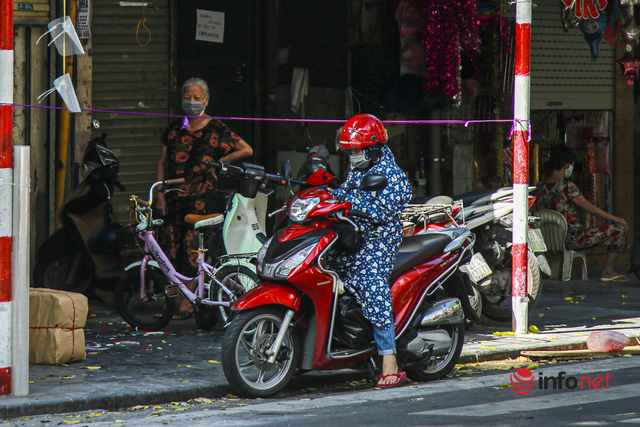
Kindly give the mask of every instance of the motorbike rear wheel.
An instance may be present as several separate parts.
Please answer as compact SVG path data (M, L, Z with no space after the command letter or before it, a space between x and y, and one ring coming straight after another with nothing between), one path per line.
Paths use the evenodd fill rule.
M148 267L145 276L147 295L146 301L140 301L140 271L138 267L127 271L118 281L114 293L117 310L123 318L132 326L153 331L160 330L170 322L177 309L179 297L167 297L166 287L169 280L157 270Z
M293 375L298 363L300 352L299 341L297 335L290 327L287 332L275 363L267 362L268 357L265 353L271 346L281 328L284 317L284 310L273 307L260 307L252 310L243 311L234 317L226 331L222 347L222 362L224 374L232 389L239 395L252 398L270 396L275 394L287 384Z
M435 357L429 360L426 365L419 367L412 367L406 369L407 374L412 381L428 381L440 379L448 374L454 367L458 361L463 347L465 326L464 322L457 325L452 325L440 326L436 328L446 331L451 336L451 343L449 349L445 355Z
M258 276L248 266L237 264L239 265L227 265L220 268L215 272L215 277L221 282L238 297L257 286L260 282ZM216 301L230 301L229 295L219 286L212 281L209 290L209 299ZM223 325L227 324L231 311L230 307L219 306L217 309L218 321Z
M512 317L511 296L511 288L509 285L508 290L508 295L482 295L482 313L489 318L497 321L506 322L510 321ZM529 251L527 262L528 266L527 283L527 288L529 300L529 311L539 302L542 289L541 276L541 272L538 264L535 255ZM508 271L510 276L512 266L510 258L503 269Z
M82 293L86 295L90 294L92 290L92 285L95 275L92 261L86 259L83 253L71 247L54 252L48 252L36 261L33 272L33 276L35 287L41 287L72 292Z

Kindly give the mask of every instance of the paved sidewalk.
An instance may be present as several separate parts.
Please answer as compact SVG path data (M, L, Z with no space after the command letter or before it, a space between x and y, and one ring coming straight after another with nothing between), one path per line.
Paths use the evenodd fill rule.
M216 398L225 396L230 392L220 364L220 350L223 330L217 329L210 332L197 330L194 319L171 322L164 333L142 334L127 327L109 303L92 303L85 331L88 359L62 366L30 365L30 395L25 397L9 396L0 397L0 419L32 415L98 409L116 409L135 405L179 401L200 397ZM483 322L467 331L465 344L460 363L518 357L521 350L585 348L588 336L593 330L610 329L622 332L631 338L640 337L640 282L634 276L629 283L603 283L597 280L598 272L593 270L590 282L544 280L541 301L530 313L529 324L538 327L539 333L522 336L504 335L511 330L511 325L492 321L483 318ZM344 380L344 372L335 374L319 372L301 376L293 386L304 388L305 382L320 378L328 383Z

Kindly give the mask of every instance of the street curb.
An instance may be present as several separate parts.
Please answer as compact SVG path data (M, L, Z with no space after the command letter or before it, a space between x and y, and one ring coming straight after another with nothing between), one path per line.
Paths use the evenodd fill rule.
M94 394L68 392L54 396L41 396L9 397L5 404L0 398L0 419L56 413L92 410L114 410L139 405L145 405L165 403L175 401L184 401L200 397L206 397L213 398L225 396L231 391L228 385L200 384L178 387L173 384L170 389L166 384L154 384L151 388L145 379L143 384L139 381L127 383L111 383L106 386L112 390L96 390ZM96 388L101 387L97 383Z
M520 356L522 351L553 351L572 350L587 349L586 343L589 333L598 330L609 330L619 332L625 334L631 340L636 339L640 339L640 329L636 328L631 329L604 327L577 332L557 333L549 334L549 338L545 338L543 334L530 335L537 338L525 338L514 336L501 337L493 342L490 341L482 343L489 347L497 347L495 348L485 348L479 349L480 343L466 343L459 360L459 364L482 362L499 360L509 358L516 358ZM517 340L524 340L528 340L528 344L517 343Z

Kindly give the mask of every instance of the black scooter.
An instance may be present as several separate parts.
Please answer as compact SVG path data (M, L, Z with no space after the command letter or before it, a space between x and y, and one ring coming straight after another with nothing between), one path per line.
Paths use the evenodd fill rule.
M124 191L124 187L117 179L119 163L115 155L106 145L104 132L100 137L93 138L86 148L83 159L83 172L84 179L63 204L59 212L59 219L62 227L53 233L40 247L37 252L33 272L33 286L83 293L90 296L93 291L95 279L116 279L123 274L126 261L122 255L124 249L135 247L131 231L117 222L110 201L115 187Z

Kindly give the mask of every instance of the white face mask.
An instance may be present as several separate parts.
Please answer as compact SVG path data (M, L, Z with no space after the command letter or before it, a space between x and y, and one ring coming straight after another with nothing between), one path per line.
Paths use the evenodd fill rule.
M573 172L574 167L573 165L569 165L565 170L564 173L564 177L567 178L571 177L571 176Z
M366 168L369 164L370 162L366 157L364 152L358 152L360 153L350 154L349 156L350 164L352 169L355 168L362 169Z

